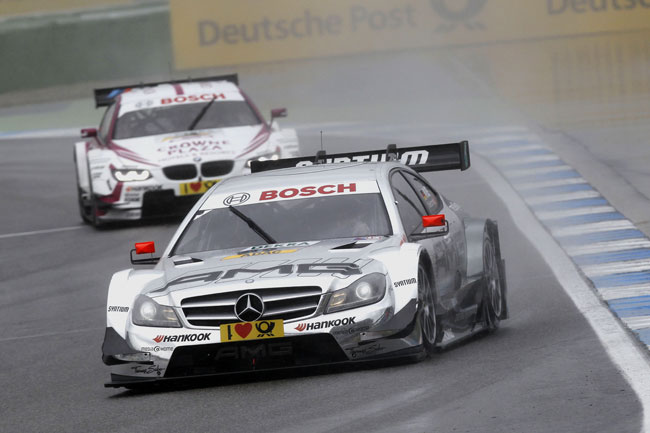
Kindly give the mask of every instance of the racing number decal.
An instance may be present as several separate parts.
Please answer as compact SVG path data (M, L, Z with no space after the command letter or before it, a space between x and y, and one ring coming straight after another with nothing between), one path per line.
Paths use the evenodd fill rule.
M247 322L228 324L222 325L220 329L221 339L222 342L228 342L274 338L284 337L284 329L283 320L262 320L264 321Z

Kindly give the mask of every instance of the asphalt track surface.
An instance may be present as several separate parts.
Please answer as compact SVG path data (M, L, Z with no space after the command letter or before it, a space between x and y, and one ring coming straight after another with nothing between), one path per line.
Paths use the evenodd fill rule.
M82 225L77 212L70 138L6 140L0 141L0 340L0 432L132 432L197 431L338 432L358 431L471 432L639 432L642 421L642 407L629 385L610 360L595 333L580 314L533 245L518 230L503 203L476 169L427 176L435 187L474 214L499 220L502 248L506 260L511 316L497 333L474 338L422 362L290 372L281 375L255 374L147 392L104 389L109 372L100 359L105 324L106 292L112 272L130 267L128 252L134 241L155 241L161 246L169 240L179 221L172 220L98 230ZM383 127L407 118L411 122L434 118L442 124L462 111L468 124L478 111L485 124L502 120L499 102L480 85L464 76L466 70L455 62L442 68L432 59L411 66L425 70L438 85L434 92L418 80L386 80L406 73L400 61L371 74L373 60L329 66L328 76L315 74L308 78L320 84L310 87L306 80L294 80L288 98L318 98L319 111L303 106L301 121L345 110L345 117L356 119L380 118ZM383 146L394 138L391 134L368 130L369 139L349 138L332 126L325 130L328 152ZM305 128L300 138L304 153L312 154L319 145L313 128ZM248 83L257 100L280 100L273 87L262 92L254 80ZM351 83L347 92L327 92L334 79ZM404 105L412 99L417 86L420 98L418 104ZM444 141L442 137L422 137L420 142ZM376 97L356 102L373 91ZM398 95L386 103L384 94ZM375 80L357 79L370 73ZM32 233L59 228L63 231Z
M147 393L102 388L109 373L99 358L104 329L106 289L112 272L129 266L128 251L134 240L151 240L164 244L172 236L177 220L97 231L89 227L60 232L1 238L0 257L0 353L2 393L0 399L0 432L50 431L295 431L578 432L639 432L642 412L633 391L613 366L596 337L535 250L516 229L502 203L476 171L430 175L433 184L472 212L499 219L508 271L511 317L496 334L483 336L443 352L421 363L287 373L282 375L251 375ZM78 224L69 140L7 140L0 145L1 223L4 233L16 233L56 227L70 227ZM347 140L329 143L334 150Z

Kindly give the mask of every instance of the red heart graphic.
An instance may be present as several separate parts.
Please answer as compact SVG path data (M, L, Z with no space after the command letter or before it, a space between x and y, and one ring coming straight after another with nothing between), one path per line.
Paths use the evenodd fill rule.
M240 337L245 338L249 335L252 330L252 324L248 323L243 323L245 324L236 324L235 327L235 331Z
M190 186L193 191L198 192L200 189L202 185L202 183L201 182L197 182L195 183L190 183Z

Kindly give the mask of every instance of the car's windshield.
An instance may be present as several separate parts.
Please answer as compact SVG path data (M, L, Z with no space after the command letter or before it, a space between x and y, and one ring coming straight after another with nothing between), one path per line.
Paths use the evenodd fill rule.
M202 110L209 102L202 103L191 103L143 109L125 112L118 117L113 135L114 139L126 139L152 135L164 134L187 131ZM198 123L193 129L206 129L256 125L262 122L246 101L215 101L204 114Z
M390 235L392 232L389 220L381 195L377 193L369 194L354 194L335 197L324 197L277 201L238 206L238 210L257 224L277 242L286 242L370 236ZM173 249L173 255L251 246L267 243L262 237L249 227L245 221L227 208L218 208L206 211L199 211L190 223Z

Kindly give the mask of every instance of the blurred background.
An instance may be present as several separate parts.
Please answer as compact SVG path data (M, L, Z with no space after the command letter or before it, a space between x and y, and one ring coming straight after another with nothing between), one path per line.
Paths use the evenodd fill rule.
M315 125L327 135L338 133L335 128L323 128L323 123L370 122L363 130L365 135L398 140L404 134L391 135L386 124L425 125L427 142L462 138L466 128L518 124L533 128L613 202L646 231L650 206L637 204L650 196L649 148L650 116L650 0L333 0L327 1L301 0L0 0L0 135L23 131L96 126L102 110L95 110L91 97L93 88L237 72L243 87L266 114L271 107L289 107L289 126ZM598 164L581 167L583 158L592 158L632 187L638 198L616 201L619 194L609 185L598 185L602 171ZM302 138L307 153L310 139Z
M93 87L237 71L243 76L242 84L261 105L279 88L285 105L301 107L300 119L333 120L344 104L364 105L379 101L383 110L406 103L428 101L433 109L449 94L476 102L492 95L545 124L564 127L602 120L620 125L647 119L650 101L650 0L361 0L357 1L251 0L1 0L0 5L0 104L4 107L36 102L89 98ZM451 72L463 89L450 88L440 71ZM12 125L3 121L1 130L12 130Z

